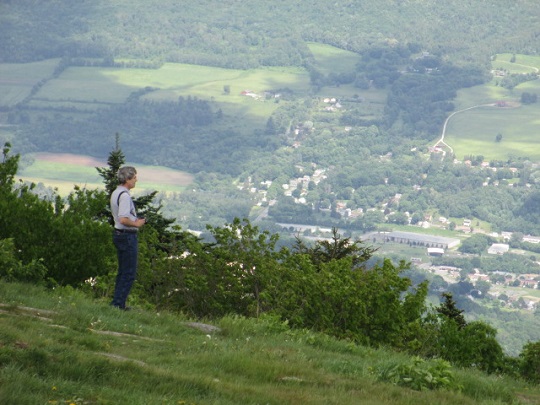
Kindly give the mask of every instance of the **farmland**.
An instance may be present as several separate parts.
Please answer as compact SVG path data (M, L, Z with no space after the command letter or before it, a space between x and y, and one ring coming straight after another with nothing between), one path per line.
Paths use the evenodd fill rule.
M39 153L33 156L34 162L19 173L24 180L45 184L57 188L60 195L66 195L73 190L74 185L91 189L103 187L102 179L97 172L96 167L106 167L106 162L85 156L66 154ZM136 193L146 190L156 190L162 192L180 192L193 181L193 177L186 173L162 167L154 166L137 165L140 181L137 185Z
M502 107L483 107L469 110L456 115L449 121L445 140L454 150L458 159L463 159L465 155L482 155L488 160L506 160L512 157L526 157L533 160L540 160L539 140L530 134L540 133L540 122L537 118L540 114L540 104L523 105L519 102L522 92L540 92L540 80L529 81L522 83L511 90L498 86L498 79L494 78L491 82L483 85L461 90L455 102L457 110L463 109L476 105L488 103L503 102ZM515 63L509 62L511 54L498 55L492 63L492 68L503 68L510 73L519 74L535 72L540 66L540 57L518 55ZM502 140L497 143L495 139L498 134L502 134Z

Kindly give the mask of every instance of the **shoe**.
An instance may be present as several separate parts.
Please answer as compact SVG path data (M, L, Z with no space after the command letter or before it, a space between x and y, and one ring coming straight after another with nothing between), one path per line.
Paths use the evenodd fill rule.
M133 308L127 306L123 307L118 305L111 304L112 307L115 308L116 308L123 311L129 311Z

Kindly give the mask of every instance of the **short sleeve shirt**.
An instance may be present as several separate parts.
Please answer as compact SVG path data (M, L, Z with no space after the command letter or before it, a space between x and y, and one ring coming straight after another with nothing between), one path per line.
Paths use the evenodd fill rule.
M122 229L137 230L137 227L131 227L124 225L120 222L120 218L124 217L129 219L133 221L137 221L137 216L136 209L128 189L123 186L118 186L116 190L112 193L110 201L110 205L112 214L114 219L114 225L116 229Z

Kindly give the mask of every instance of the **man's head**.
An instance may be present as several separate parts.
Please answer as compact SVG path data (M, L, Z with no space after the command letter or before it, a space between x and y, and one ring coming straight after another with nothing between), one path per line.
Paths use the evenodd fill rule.
M124 166L118 170L117 177L120 184L125 186L129 189L130 189L134 188L137 181L137 172L135 168L130 166Z

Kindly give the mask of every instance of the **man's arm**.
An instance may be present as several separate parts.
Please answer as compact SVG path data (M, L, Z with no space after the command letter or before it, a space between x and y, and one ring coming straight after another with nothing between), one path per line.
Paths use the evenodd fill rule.
M120 217L119 220L120 223L126 226L139 228L145 224L145 219L143 218L136 218L138 219L134 221L127 217Z

